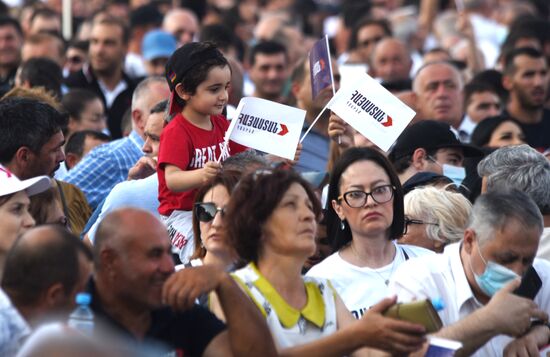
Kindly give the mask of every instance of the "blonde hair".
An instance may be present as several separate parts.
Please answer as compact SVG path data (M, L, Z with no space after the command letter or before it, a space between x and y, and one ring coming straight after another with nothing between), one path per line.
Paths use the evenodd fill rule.
M7 98L18 97L31 99L39 101L49 105L58 111L61 111L62 109L60 102L56 99L54 94L43 87L39 86L39 87L28 88L20 87L14 87L9 91L1 98L2 100Z
M407 194L404 199L405 215L410 218L418 219L435 224L426 224L426 233L429 239L449 244L461 240L468 223L468 219L472 208L471 204L462 194L432 187L428 186L415 189Z

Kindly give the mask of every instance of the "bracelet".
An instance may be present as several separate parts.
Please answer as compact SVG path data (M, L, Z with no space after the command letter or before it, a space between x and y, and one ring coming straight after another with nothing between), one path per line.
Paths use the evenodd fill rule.
M533 320L531 323L531 328L542 325L544 325L550 328L550 323L546 322L542 320Z

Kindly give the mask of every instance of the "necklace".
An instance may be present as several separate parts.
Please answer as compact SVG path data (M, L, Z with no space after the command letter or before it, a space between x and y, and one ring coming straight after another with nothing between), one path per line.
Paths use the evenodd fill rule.
M390 279L393 274L394 269L395 265L395 261L396 259L394 258L391 265L391 270L388 276L385 279L384 277L381 273L376 270L372 270L383 280L384 280L385 285L388 286L390 281ZM397 252L396 253L397 255Z
M395 266L395 260L396 262L398 252L397 251L397 247L396 250L395 255L394 257L391 264L391 269L389 275L385 278L381 273L377 271L377 268L371 268L373 272L374 272L383 280L385 285L388 286L390 281L390 279L393 274ZM351 250L358 260L361 261L361 259L352 242L351 241L349 245Z

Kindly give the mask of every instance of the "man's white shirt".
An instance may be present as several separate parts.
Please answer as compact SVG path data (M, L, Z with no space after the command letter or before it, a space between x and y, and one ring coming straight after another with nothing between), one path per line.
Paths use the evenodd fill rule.
M446 247L443 254L429 255L411 259L400 266L392 277L389 290L398 296L398 302L408 302L415 299L436 298L441 298L445 304L445 308L439 312L444 326L453 324L467 316L483 306L474 296L466 277L464 269L469 267L463 267L460 256L461 243L456 243ZM550 313L550 263L539 259L535 259L533 266L541 278L543 285L534 300L540 309ZM471 356L479 357L496 356L502 356L502 351L513 339L507 336L501 335L492 339Z

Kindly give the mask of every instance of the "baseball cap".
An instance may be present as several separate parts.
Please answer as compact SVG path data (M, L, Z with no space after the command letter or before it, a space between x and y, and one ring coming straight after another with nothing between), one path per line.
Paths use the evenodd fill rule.
M142 41L142 54L144 59L148 61L158 58L169 58L174 52L177 48L177 42L174 36L167 32L159 30L153 30L146 33Z
M5 196L25 190L28 195L31 196L42 192L51 187L51 179L47 176L39 176L24 180L20 180L9 170L0 164L0 196Z
M442 122L430 120L425 120L416 123L406 128L399 137L396 142L393 149L389 155L390 160L393 162L407 155L411 154L418 148L423 148L427 150L445 148L461 148L465 157L470 157L483 156L483 152L479 149L473 146L461 143L451 129L450 125Z
M182 46L173 53L166 64L166 77L171 93L170 97L169 110L170 115L180 112L184 108L177 102L177 94L175 90L176 85L181 82L184 76L191 70L198 65L209 59L216 58L224 59L223 55L212 42L192 42Z

